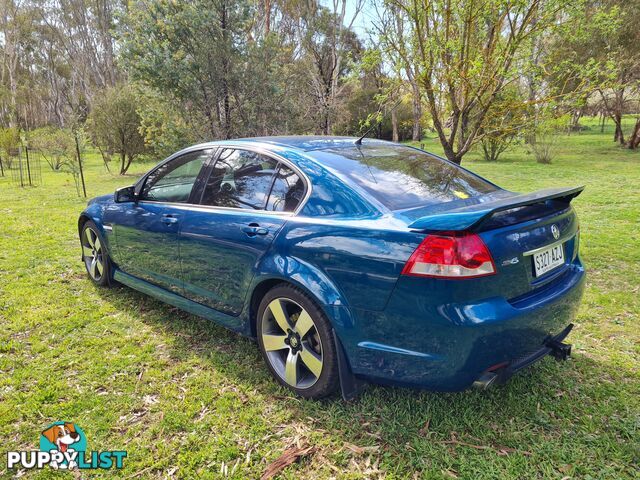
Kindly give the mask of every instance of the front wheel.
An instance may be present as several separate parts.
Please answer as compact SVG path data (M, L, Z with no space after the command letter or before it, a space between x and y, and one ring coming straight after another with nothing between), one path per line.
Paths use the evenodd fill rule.
M336 348L332 335L332 328L325 314L307 294L292 286L287 285L276 287L269 291L262 300L258 310L257 326L258 342L263 357L274 378L280 383L304 398L318 399L332 394L338 389L339 381Z
M109 286L110 264L109 257L103 240L96 225L93 221L87 221L83 226L80 236L80 240L82 248L82 257L88 274L92 281L98 285L105 286Z

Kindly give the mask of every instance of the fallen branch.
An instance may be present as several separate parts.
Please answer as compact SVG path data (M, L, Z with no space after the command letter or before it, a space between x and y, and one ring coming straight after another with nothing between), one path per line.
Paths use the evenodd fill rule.
M297 461L301 458L314 452L316 447L310 446L305 446L303 447L293 447L286 450L284 452L281 456L269 465L261 476L261 480L268 480L274 477L288 466Z

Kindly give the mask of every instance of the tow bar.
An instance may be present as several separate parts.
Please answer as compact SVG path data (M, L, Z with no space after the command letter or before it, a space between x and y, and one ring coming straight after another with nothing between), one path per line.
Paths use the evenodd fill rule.
M546 343L547 348L548 346L551 350L550 354L558 361L562 361L567 360L569 356L570 358L572 345L571 344L567 344L557 340L553 339Z
M475 388L484 390L498 383L503 383L511 377L516 372L538 361L547 355L550 355L558 361L564 361L568 359L571 354L572 345L561 342L568 336L574 325L570 323L560 334L547 340L540 349L536 351L509 363L505 362L490 368L482 374L479 378L475 380L472 386Z

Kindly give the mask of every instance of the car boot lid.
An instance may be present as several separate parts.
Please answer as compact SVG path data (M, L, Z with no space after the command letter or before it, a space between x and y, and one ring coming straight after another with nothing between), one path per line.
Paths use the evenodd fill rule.
M500 195L500 198L492 198L487 201L481 201L472 205L467 205L449 210L435 212L419 217L409 224L409 228L422 231L471 231L477 228L496 213L521 207L538 204L552 200L568 204L585 189L583 185L574 187L558 187L539 190L531 193L524 194L502 191L505 195Z

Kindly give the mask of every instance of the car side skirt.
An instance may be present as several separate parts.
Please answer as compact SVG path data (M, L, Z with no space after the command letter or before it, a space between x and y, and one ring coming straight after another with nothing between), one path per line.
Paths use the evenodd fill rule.
M239 322L238 317L225 314L176 294L126 273L116 268L113 274L113 278L120 283L140 292L181 309L187 312L215 322L229 329L244 335L250 335L246 330L246 322Z

